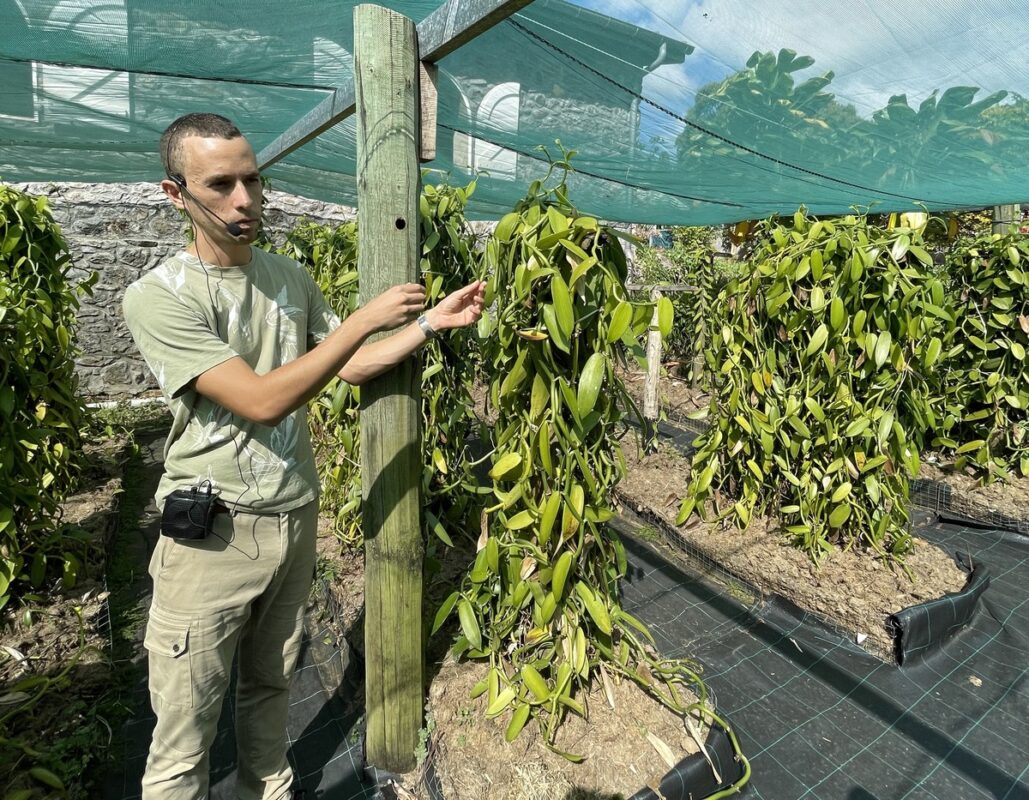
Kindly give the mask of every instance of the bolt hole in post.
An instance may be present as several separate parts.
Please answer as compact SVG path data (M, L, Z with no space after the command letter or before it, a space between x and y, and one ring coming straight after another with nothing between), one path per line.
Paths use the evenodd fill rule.
M395 226L397 230L404 230L407 224L404 218L400 217L395 220Z

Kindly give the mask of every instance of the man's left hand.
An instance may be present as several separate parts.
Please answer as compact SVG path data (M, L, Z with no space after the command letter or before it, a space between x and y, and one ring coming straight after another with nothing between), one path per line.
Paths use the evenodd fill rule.
M433 329L438 332L445 330L468 326L476 323L481 317L484 305L485 281L476 281L450 294L426 312L426 318Z

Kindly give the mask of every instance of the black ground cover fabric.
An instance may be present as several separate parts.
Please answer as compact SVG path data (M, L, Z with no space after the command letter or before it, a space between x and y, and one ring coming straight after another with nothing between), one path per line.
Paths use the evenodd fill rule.
M671 563L646 545L627 537L631 568L624 590L625 608L650 624L660 651L667 656L696 658L720 711L734 727L754 772L745 796L782 800L797 798L856 800L995 798L1018 800L1029 798L1029 698L1026 681L1029 664L1029 540L1017 534L937 523L934 516L915 511L917 534L953 552L959 549L990 568L992 580L969 624L939 649L902 667L883 663L840 634L778 597L746 604L733 593Z
M718 771L717 778L712 771L706 758L701 753L694 753L681 761L663 777L659 786L663 800L697 800L708 797L737 783L745 777L743 764L735 759L735 751L728 733L722 727L712 727L705 741L707 756ZM634 794L630 800L659 800L659 796L650 788L644 788Z
M961 551L990 569L991 581L969 623L938 650L901 667L883 663L840 634L782 600L747 601L746 593L713 583L672 562L637 539L626 536L630 570L623 587L625 609L648 621L663 655L698 659L718 710L735 729L754 772L744 796L772 800L900 800L1029 799L1029 694L1026 683L1029 657L1029 537L965 524L938 523L934 514L914 512L917 534L953 552ZM377 796L361 767L362 698L356 688L360 666L354 663L344 698L327 696L319 684L312 648L307 647L293 688L290 721L291 759L309 799L347 800ZM143 682L135 698L136 716L114 737L103 800L136 800L153 722ZM212 800L234 799L234 749L231 706L227 701L212 758ZM158 517L152 503L140 525L148 538L156 538ZM146 466L154 484L159 471L160 447Z
M990 584L989 568L984 563L977 563L967 554L958 552L955 557L964 570L970 573L966 584L960 592L950 593L930 601L902 609L888 618L887 627L894 637L897 664L910 664L912 659L923 658L931 651L944 645L949 637L961 631L974 615L980 598Z

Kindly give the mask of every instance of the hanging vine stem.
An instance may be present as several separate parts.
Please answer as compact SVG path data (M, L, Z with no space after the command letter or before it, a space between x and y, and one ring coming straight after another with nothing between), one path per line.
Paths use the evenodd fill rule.
M709 796L703 800L719 800L739 793L749 781L751 776L751 764L744 754L734 731L719 715L703 704L695 704L691 707L691 711L695 709L698 713L710 718L726 732L732 746L735 759L740 762L743 768L743 774L740 779L724 789Z

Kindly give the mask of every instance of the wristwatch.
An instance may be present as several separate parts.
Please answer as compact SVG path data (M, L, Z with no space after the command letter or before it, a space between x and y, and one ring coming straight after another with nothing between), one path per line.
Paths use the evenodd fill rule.
M417 317L417 323L427 340L431 340L437 335L437 331L430 324L425 313L423 313Z

